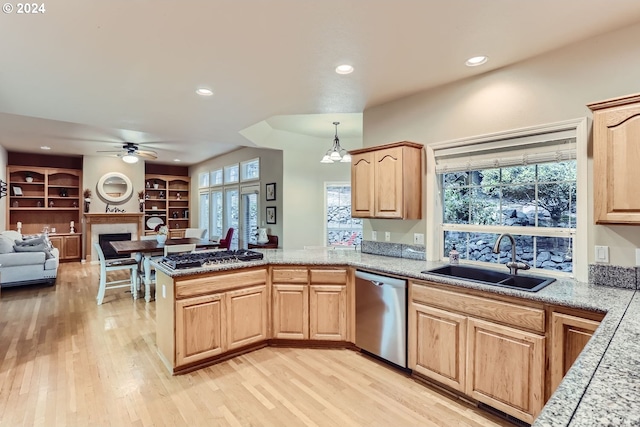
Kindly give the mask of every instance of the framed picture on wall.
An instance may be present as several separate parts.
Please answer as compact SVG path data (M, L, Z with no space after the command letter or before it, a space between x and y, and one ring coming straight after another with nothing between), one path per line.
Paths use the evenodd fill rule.
M267 184L266 185L266 200L269 201L275 201L276 199L276 183L269 183Z
M273 207L267 207L266 210L266 223L269 224L276 224L276 208L275 206Z

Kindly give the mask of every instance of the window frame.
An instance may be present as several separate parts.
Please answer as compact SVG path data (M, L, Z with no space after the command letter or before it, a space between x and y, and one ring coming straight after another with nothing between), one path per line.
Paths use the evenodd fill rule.
M479 144L500 142L509 152L509 140L521 138L558 139L557 135L564 137L569 134L576 138L576 228L572 236L573 240L572 252L574 263L573 272L569 274L550 270L536 269L542 273L562 277L572 277L585 283L588 279L588 193L589 189L587 148L589 119L587 117L479 136L436 143L425 146L428 164L427 173L427 235L435 237L427 240L427 261L447 261L448 257L444 253L444 235L443 212L441 188L435 166L438 150L455 148L463 151ZM508 232L515 235L532 235L533 227L495 226L481 226L470 224L456 224L457 231L496 233ZM536 232L543 236L547 233L557 233L553 229L545 227L535 227ZM477 262L465 260L464 262L472 264ZM561 234L567 234L564 230ZM477 263L484 265L488 263Z
M242 183L249 182L260 181L260 157L240 162L239 171L240 182ZM257 163L258 171L257 176L249 178L245 177L246 169L247 166L254 163Z
M350 181L325 181L324 184L324 203L323 210L324 214L323 229L323 246L329 247L346 248L352 248L358 244L354 242L354 245L343 245L339 244L329 245L329 237L328 216L327 218L328 210L328 188L340 186L341 187L348 187L352 190L352 186ZM362 219L358 218L351 218L354 219L360 220L362 225L359 230L361 234L361 241L364 237L364 224L362 224ZM349 230L353 231L358 229L352 228L348 229L345 229L345 231Z

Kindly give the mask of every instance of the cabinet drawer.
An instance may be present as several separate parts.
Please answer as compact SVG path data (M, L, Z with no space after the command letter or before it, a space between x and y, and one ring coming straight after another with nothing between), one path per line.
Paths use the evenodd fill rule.
M272 281L275 283L307 283L308 278L307 269L305 268L274 268L272 272Z
M310 271L311 283L315 283L330 284L334 283L339 284L346 284L347 278L347 269L311 269Z
M411 282L411 297L413 301L424 303L449 310L495 321L512 326L523 328L539 332L545 332L545 315L544 310L532 307L522 306L511 303L470 295L466 295L455 292L433 288L429 286Z
M180 280L176 282L176 299L179 299L188 297L213 293L235 288L266 283L266 270L239 271L235 271L229 274L223 274Z

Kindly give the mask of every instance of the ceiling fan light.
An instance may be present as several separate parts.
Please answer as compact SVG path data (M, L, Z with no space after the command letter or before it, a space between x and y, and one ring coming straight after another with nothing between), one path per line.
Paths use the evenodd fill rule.
M125 163L133 164L138 162L138 160L139 160L137 156L131 154L127 154L123 156L122 159Z

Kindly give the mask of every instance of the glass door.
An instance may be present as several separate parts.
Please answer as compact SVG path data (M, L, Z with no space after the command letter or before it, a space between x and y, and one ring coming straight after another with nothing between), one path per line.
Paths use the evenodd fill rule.
M226 225L224 233L230 228L234 228L230 249L238 249L239 221L239 190L236 188L231 188L229 189L225 189L225 201L224 205L225 215L225 221Z
M240 239L238 248L248 249L248 243L256 243L257 237L257 230L259 222L259 185L252 185L250 186L244 186L241 191L242 195L241 200L241 218L240 231L238 235Z

